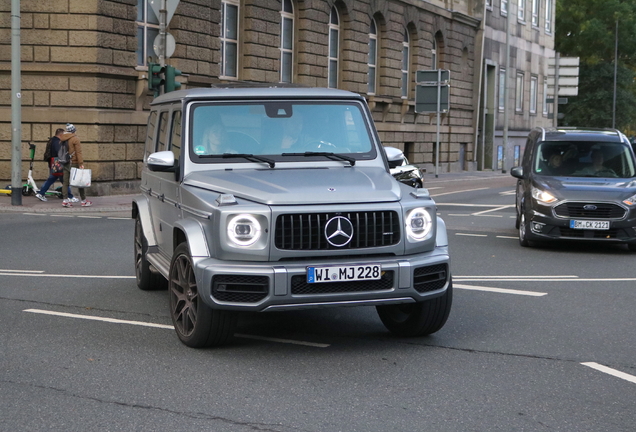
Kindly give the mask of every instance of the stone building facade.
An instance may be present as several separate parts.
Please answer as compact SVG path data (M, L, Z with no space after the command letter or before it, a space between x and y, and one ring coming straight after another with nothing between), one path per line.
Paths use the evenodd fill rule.
M182 88L205 87L230 81L287 82L320 87L337 87L366 96L383 143L403 149L412 162L430 171L436 164L442 172L475 168L476 114L479 99L475 90L476 68L482 61L476 55L476 40L482 29L484 0L180 0L167 29L175 39L175 51L166 62L182 71ZM28 142L37 146L33 176L40 182L47 177L46 163L41 160L47 138L67 122L75 124L83 146L85 165L93 170L93 195L135 191L141 168L148 108L153 95L147 90L147 63L156 56L152 43L159 30L158 20L148 0L21 0L22 110L23 170L28 169ZM0 0L0 177L0 181L10 180L11 160L10 0ZM436 115L415 113L415 70L446 69L451 70L450 112L441 117L439 158L436 162Z
M548 59L555 56L554 47L555 22L554 17L556 0L487 0L485 13L484 54L482 89L477 147L479 155L477 163L487 169L506 170L519 164L529 131L535 127L550 127L554 122L549 116L554 106L546 101L552 96L553 89L548 86ZM506 67L506 36L510 50L509 69L507 79L507 104L504 98ZM508 112L508 142L504 143L505 108Z

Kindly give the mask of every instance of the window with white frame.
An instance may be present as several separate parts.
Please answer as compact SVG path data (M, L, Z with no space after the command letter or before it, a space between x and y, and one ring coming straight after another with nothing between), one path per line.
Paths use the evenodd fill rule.
M524 79L524 72L518 72L516 76L516 82L515 105L515 112L521 112L523 111Z
M410 53L410 41L409 34L407 28L404 31L404 37L402 45L402 82L401 86L402 90L402 98L408 98L409 84L409 75Z
M536 114L537 110L537 103L538 81L538 77L536 76L531 76L530 85L530 105L529 110L531 114Z
M500 11L502 15L507 15L508 11L508 0L501 0L500 7Z
M546 116L548 115L548 86L547 77L544 77L543 82L543 115Z
M438 65L437 48L437 41L435 37L433 40L433 46L431 51L432 59L431 64L432 62L432 68L433 70L438 69Z
M155 61L159 54L154 52L153 45L154 39L159 33L159 21L152 8L148 3L148 0L137 0L137 17L136 21L137 27L137 65L142 66L147 66L148 58L152 57Z
M540 0L532 0L532 26L537 27L538 27L539 23L539 16Z
M518 0L518 20L521 21L525 21L525 6L526 0Z
M552 23L552 9L553 1L551 0L546 0L545 19L545 31L549 34L552 30L551 21Z
M339 56L339 34L340 30L338 13L335 7L332 7L330 16L329 33L329 42L328 65L328 88L337 88L338 84Z
M293 52L294 48L293 44L294 40L294 12L292 0L282 0L281 21L280 50L280 71L281 69L280 78L281 82L291 83L293 78Z
M506 73L505 69L501 68L499 70L499 88L498 107L501 112L505 109L505 99Z
M376 84L377 55L377 28L375 19L372 18L371 20L369 32L369 42L368 49L369 47L368 58L368 72L367 76L368 84L368 94L375 94Z
M224 0L222 3L221 18L221 67L220 76L226 78L238 78L238 61L239 55L238 51L239 45L239 33L238 29L239 17L239 1Z

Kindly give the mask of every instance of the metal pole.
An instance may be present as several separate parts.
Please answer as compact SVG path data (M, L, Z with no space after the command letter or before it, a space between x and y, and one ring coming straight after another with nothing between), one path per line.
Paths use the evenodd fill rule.
M436 139L436 154L435 177L438 178L439 160L440 133L440 120L441 98L441 69L438 69L437 88L437 116Z
M21 122L21 76L20 23L20 0L11 0L11 92L12 96L11 107L12 157L12 188L11 199L12 205L17 206L22 205L21 164L22 155L21 140L22 135Z
M506 42L505 69L506 67L504 78L504 120L503 131L502 166L502 173L506 173L505 157L508 144L509 102L509 96L508 92L509 84L508 82L510 73L510 17L512 14L512 8L509 8L506 20Z
M167 8L167 0L161 0L160 14L159 18L160 24L159 30L160 40L161 45L159 54L159 62L161 67L165 66L166 52L166 30Z
M560 74L559 69L560 57L560 53L556 52L555 55L555 73L553 107L554 116L553 121L554 128L558 128L558 121L559 105L558 101L559 95L559 84Z
M616 112L617 85L617 74L618 52L618 18L616 21L615 45L615 50L614 73L614 79L613 98L612 121L612 128L615 128Z

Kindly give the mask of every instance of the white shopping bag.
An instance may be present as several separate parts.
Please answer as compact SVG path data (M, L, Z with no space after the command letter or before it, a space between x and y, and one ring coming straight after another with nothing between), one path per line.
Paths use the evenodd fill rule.
M91 169L81 169L72 167L70 175L70 186L82 188L91 187Z

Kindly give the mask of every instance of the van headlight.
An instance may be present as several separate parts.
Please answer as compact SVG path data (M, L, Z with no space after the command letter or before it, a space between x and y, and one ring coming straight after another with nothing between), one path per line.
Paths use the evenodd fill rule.
M249 214L241 214L231 217L228 221L227 230L228 238L234 243L239 246L250 246L258 241L262 232L261 225L255 217Z
M407 236L411 239L417 241L424 240L430 233L433 225L430 213L424 208L416 208L407 212L405 220L405 225Z
M531 192L532 196L532 197L541 203L546 204L548 204L557 201L557 198L556 198L551 194L550 193L532 186Z
M627 205L631 206L636 205L636 195L634 195L622 201L624 203Z

